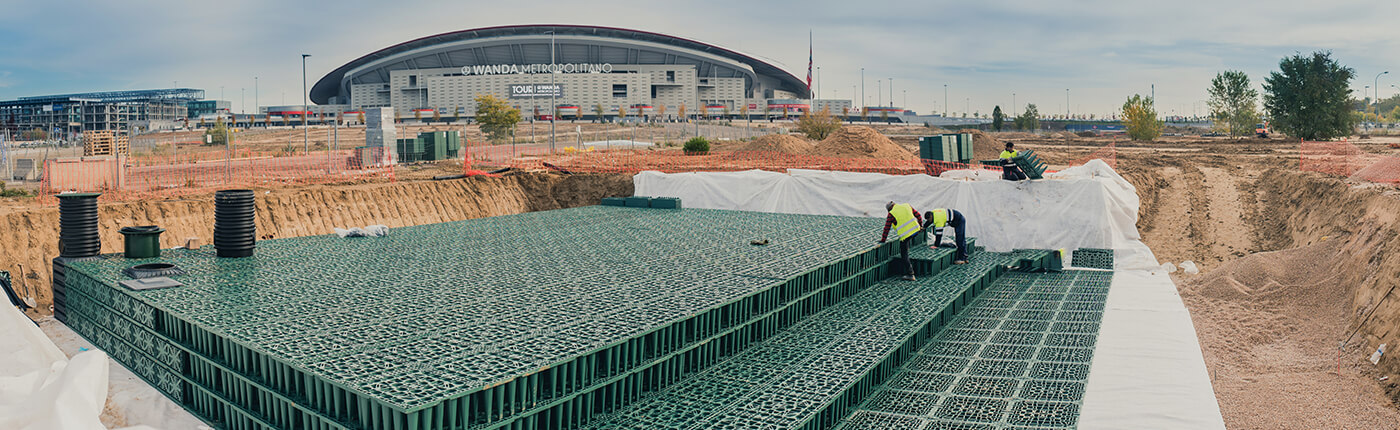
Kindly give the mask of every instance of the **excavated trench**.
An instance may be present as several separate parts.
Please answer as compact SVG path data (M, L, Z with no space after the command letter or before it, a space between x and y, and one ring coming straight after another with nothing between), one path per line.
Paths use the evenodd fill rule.
M360 227L377 224L398 227L597 204L603 197L632 195L633 184L630 175L562 175L531 173L494 178L479 176L456 180L338 185L256 190L256 229L260 239L329 234L336 228ZM41 313L47 313L51 300L51 259L58 256L59 219L57 205L26 207L0 214L0 243L6 244L0 251L0 259L7 262L20 295L33 295ZM99 213L102 253L121 253L123 245L119 229L126 226L157 225L167 230L160 236L161 248L183 246L187 238L198 237L205 246L212 242L214 215L213 195L171 200L154 200L99 204Z

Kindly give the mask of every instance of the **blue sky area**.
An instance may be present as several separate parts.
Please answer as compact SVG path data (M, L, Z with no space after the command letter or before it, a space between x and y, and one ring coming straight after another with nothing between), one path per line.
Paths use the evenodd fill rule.
M574 24L615 26L665 33L721 45L775 61L799 77L806 75L808 32L812 30L822 98L860 98L860 69L864 67L867 104L890 104L889 78L893 78L894 103L919 111L990 112L994 105L1037 103L1042 113L1065 111L1067 89L1072 113L1111 114L1132 93L1149 94L1154 83L1161 115L1205 113L1206 86L1217 71L1229 69L1245 70L1257 86L1283 56L1331 49L1336 59L1357 71L1356 96L1382 71L1394 70L1380 79L1381 97L1392 96L1400 84L1400 1L1076 1L1017 0L988 2L716 1L694 2L639 1L407 2L338 1L334 2L17 1L0 0L0 101L30 95L179 86L206 89L208 97L231 100L234 110L254 110L254 76L258 78L257 102L264 105L301 103L301 53L309 53L307 80L312 83L331 70L363 54L417 37L469 28L515 24Z

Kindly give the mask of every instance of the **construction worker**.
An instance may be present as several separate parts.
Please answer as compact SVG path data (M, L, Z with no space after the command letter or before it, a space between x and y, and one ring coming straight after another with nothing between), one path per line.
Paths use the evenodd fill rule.
M966 241L966 219L959 211L943 208L924 213L924 226L934 233L934 240L931 249L936 249L941 243L943 228L947 226L953 227L956 238L956 254L953 264L965 264L968 259Z
M899 241L902 260L907 270L902 279L911 281L915 280L913 267L909 257L909 240L924 227L918 216L918 211L914 210L910 204L896 204L891 201L886 204L887 215L880 243L884 243L888 237L891 227L895 225L895 234Z
M1019 156L1019 151L1015 151L1013 142L1006 142L1004 151L1000 153L999 157L1003 171L1003 179L1014 181L1025 180L1029 178L1020 170L1014 159Z

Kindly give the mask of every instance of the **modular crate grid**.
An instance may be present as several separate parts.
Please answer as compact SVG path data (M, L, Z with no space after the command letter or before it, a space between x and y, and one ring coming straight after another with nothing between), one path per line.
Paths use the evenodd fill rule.
M798 323L770 339L749 348L707 370L628 407L590 423L587 429L654 428L680 429L729 428L777 428L821 429L833 426L889 376L963 306L967 305L1015 260L1012 254L976 253L968 265L933 265L939 272L914 282L887 280ZM920 256L951 260L953 250L947 248L929 251Z
M135 292L116 287L120 270L134 261L111 257L55 261L55 289L65 291L65 321L171 397L212 422L228 428L454 428L577 423L724 357L880 280L895 244L871 245L875 224L868 219L717 211L589 207L397 229L387 238L344 239L324 236L262 242L255 258L234 260L214 259L212 250L172 251L156 261L175 263L186 271L181 288ZM756 234L773 240L767 247L746 244ZM466 260L478 264L475 277L458 270ZM549 245L549 258L523 258ZM696 226L682 234L675 225Z
M922 350L839 427L843 430L870 428L884 422L914 423L908 428L1075 428L1112 272L1068 271L1057 273L1032 274L1012 272L1000 278L994 285L938 334L937 338Z

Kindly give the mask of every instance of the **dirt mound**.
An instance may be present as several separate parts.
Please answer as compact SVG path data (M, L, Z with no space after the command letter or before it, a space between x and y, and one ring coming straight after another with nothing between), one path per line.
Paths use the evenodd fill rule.
M791 154L810 154L816 145L802 138L790 135L778 134L770 134L758 138L739 146L730 148L730 150L739 151L762 151L777 152Z
M869 127L859 126L844 126L821 142L817 143L813 155L847 158L868 158L883 159L916 160L918 156L895 143L879 132Z

